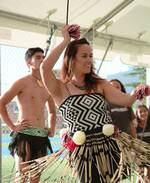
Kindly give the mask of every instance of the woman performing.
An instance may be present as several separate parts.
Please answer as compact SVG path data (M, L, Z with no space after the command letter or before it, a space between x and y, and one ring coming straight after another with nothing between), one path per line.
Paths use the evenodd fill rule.
M80 142L78 144L70 155L70 163L75 170L81 183L103 183L118 182L119 180L118 174L120 158L120 151L115 140L111 137L107 136L102 133L103 126L106 124L111 124L112 122L111 118L108 114L106 107L106 100L111 103L118 105L131 106L136 99L135 93L131 94L123 93L112 86L110 83L96 75L93 70L93 58L92 49L88 42L85 38L79 39L72 41L68 30L68 26L65 26L63 30L63 40L50 54L44 61L41 66L41 74L45 86L54 99L64 119L68 125L68 132L69 136L74 138L74 134L77 132L84 132L86 136L85 142L81 146ZM66 48L64 55L64 61L62 67L62 72L61 79L57 79L52 70L54 65L65 48ZM81 136L84 138L81 134L79 138L81 141Z

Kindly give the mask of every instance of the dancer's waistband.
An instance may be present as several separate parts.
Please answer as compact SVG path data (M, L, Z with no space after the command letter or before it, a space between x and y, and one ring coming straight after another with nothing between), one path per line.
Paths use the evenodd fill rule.
M102 132L102 127L99 127L94 129L86 131L85 132L86 135L94 133Z
M97 133L102 133L102 127L100 127L90 130L85 131L83 132L87 135L89 135ZM72 136L73 136L74 133L71 133L70 131L69 135ZM79 129L79 131L80 131L80 130ZM81 129L81 131L82 131L82 130Z
M27 128L19 132L20 133L33 136L46 137L48 136L48 130L46 129L34 127L30 127L32 128Z

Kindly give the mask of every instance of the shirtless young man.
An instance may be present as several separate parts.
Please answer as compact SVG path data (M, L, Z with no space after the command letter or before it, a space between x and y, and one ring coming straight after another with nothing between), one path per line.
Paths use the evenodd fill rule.
M20 161L21 162L32 160L47 155L48 148L52 153L52 149L49 141L48 136L54 136L56 120L56 116L55 105L53 100L50 95L43 86L41 79L39 68L44 58L44 51L40 48L29 48L25 54L25 59L30 70L31 70L31 74L19 79L15 82L13 84L8 91L1 96L0 103L0 113L3 120L13 132L12 141L9 146L11 153L15 158L16 162L16 167L18 172L23 172L22 168L27 165L20 165ZM7 111L7 104L12 101L13 97L17 97L17 101L19 112L18 121L15 123L10 117ZM46 102L48 105L49 117L50 128L45 128L44 111ZM31 182L39 182L39 174L36 178L32 178Z

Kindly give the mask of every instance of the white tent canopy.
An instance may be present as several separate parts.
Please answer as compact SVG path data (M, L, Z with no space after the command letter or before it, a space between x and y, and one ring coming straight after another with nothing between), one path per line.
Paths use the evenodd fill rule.
M121 60L130 64L150 67L150 25L149 21L150 17L150 0L74 0L76 1L70 0L69 9L69 24L78 23L81 27L82 35L88 37L88 39L92 41L94 47L100 50L96 57L102 57L109 43L113 42L108 52L107 58L112 58L114 55L119 53L121 56ZM28 0L24 1L18 0L0 0L0 42L4 44L19 45L17 46L28 47L37 43L36 40L38 40L38 45L43 45L48 37L49 29L55 25L57 28L56 34L60 36L60 30L66 21L66 12L67 0L37 0Z

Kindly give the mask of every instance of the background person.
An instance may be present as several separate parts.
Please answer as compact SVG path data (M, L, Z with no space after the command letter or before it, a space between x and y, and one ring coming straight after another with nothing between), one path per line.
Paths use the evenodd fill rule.
M139 105L136 110L136 116L137 120L138 124L137 122L136 132L137 138L138 138L148 143L150 143L150 121L148 121L148 115L149 115L147 106L145 105ZM142 183L141 177L143 178L146 183L149 182L150 182L150 166L145 165L141 165L141 167L139 171L139 176L137 182L138 183Z
M136 136L136 132L134 127L137 125L136 118L132 109L132 107L129 107L116 105L109 103L108 106L108 108L114 124L115 125L122 131L131 135L134 137ZM116 79L113 79L109 81L113 86L119 90L124 93L126 93L126 90L124 86L120 80Z
M1 96L0 101L0 113L3 120L13 132L12 134L12 140L10 144L9 143L9 147L11 154L15 157L16 165L16 170L21 173L23 173L22 169L28 164L20 164L20 163L38 158L47 155L48 151L52 152L52 148L48 136L54 136L55 131L56 117L55 105L53 99L46 90L42 83L39 69L42 62L44 58L44 52L41 48L38 47L34 48L29 48L25 54L25 59L28 66L32 73L24 77L19 79L13 83L11 87ZM19 110L18 122L13 122L9 115L7 109L7 105L15 98L13 97L17 97L17 102ZM50 128L46 128L45 123L45 119L44 114L45 104L47 104L48 109L50 117L49 120ZM39 174L37 177L30 180L32 182L39 182Z

